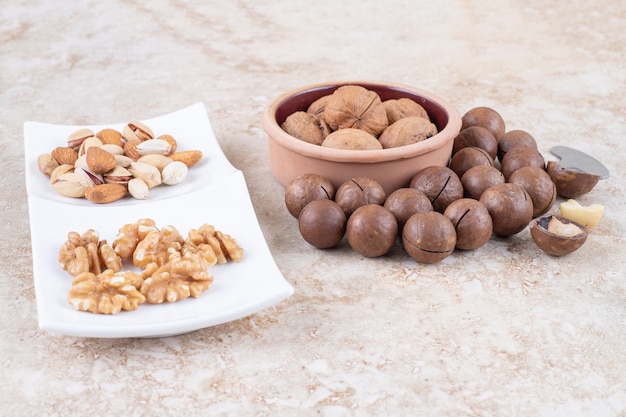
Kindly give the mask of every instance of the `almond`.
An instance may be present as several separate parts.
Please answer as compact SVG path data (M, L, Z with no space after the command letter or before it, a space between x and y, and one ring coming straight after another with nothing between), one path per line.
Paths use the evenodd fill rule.
M111 170L117 165L114 155L103 149L99 147L88 147L86 155L86 163L90 170L97 174L102 174Z
M51 156L61 165L67 164L70 165L74 165L74 164L78 158L78 153L73 149L69 147L57 147L51 151Z
M184 163L189 167L193 166L202 159L202 152L199 150L185 150L187 151L182 151L170 154L168 157L175 161L180 161Z
M101 140L103 144L114 144L123 147L124 141L122 134L118 131L114 129L110 128L106 128L97 132L95 135L97 137Z
M127 190L125 186L118 184L111 183L109 184L102 184L93 186L89 188L85 191L85 198L90 201L97 204L104 204L113 202L118 200L122 198L127 194Z

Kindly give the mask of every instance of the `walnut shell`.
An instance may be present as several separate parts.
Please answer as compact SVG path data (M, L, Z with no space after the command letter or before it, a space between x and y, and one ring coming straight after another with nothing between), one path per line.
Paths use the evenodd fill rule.
M321 145L324 140L330 133L330 129L327 123L322 119L311 113L302 111L298 111L289 115L285 120L281 126L288 134L306 142L316 145Z
M378 150L382 149L382 146L378 139L369 133L363 130L355 128L344 128L333 132L327 136L321 144L321 146L331 148L351 150Z
M324 110L324 118L332 130L336 130L346 128L354 128L361 129L376 137L388 126L388 122L387 113L378 94L361 86L353 85L345 85L337 89L330 97L326 103Z
M409 145L429 138L433 136L437 133L437 129L435 125L428 120L418 116L411 116L400 119L386 128L380 135L379 140L383 148L391 148Z
M421 105L408 98L401 98L397 99L389 99L383 102L383 104L387 113L388 121L389 125L390 125L403 118L413 116L421 117L427 120L430 120L428 113Z

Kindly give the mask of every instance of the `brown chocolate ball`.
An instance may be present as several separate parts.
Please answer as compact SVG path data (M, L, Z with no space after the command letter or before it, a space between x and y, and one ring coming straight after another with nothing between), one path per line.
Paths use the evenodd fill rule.
M331 181L321 175L309 173L301 175L290 182L285 189L285 203L289 212L293 217L298 218L302 209L310 202L317 199L334 199L335 193L335 188Z
M456 244L456 232L452 223L449 218L438 212L434 211L428 212L419 212L410 217L406 223L402 233L402 238L403 246L407 253L416 261L422 263L435 263L441 261L453 252Z
M484 191L479 201L484 204L491 216L493 224L493 231L497 236L506 237L514 235L522 231L528 224L532 218L533 208L532 200L526 191L516 184L507 183L495 185Z
M477 200L469 198L465 198L454 201L448 207L443 214L449 218L456 230L457 239L455 248L463 250L473 250L485 244L491 237L493 230L493 223L489 212L485 206Z
M439 166L430 166L422 169L415 174L412 178L409 187L418 189L423 192L429 199L435 211L442 213L451 202L463 197L463 187L458 176L454 171L447 167Z
M300 233L306 242L317 248L324 249L331 248L337 245L342 239L345 233L347 220L345 214L339 205L335 201L324 199L319 199L311 202L303 208L298 219Z
M506 132L498 141L498 149L497 156L499 161L502 161L505 154L510 150L516 147L529 147L537 149L537 145L536 141L532 135L526 131L518 129Z
M432 204L427 196L421 191L415 188L406 187L396 190L389 195L384 203L384 207L390 211L395 217L398 223L399 232L400 234L406 222L411 216L417 212L429 211L433 210Z
M457 175L460 179L466 171L471 168L479 165L494 166L494 161L488 153L488 152L481 148L475 147L465 147L453 155L450 161L449 166Z
M335 200L344 211L347 217L350 217L355 210L360 207L369 204L376 204L380 205L384 204L386 197L386 193L381 185L376 181L370 178L364 177L355 177L346 181L339 186L335 194Z
M480 126L490 131L497 141L505 132L505 122L499 113L490 107L482 106L473 108L466 112L462 117L462 130L471 126Z
M509 182L519 185L522 188L530 195L533 203L533 218L540 216L548 212L552 207L556 199L557 193L556 185L552 180L548 172L541 168L532 166L527 166L517 170L509 177Z
M480 165L471 168L465 172L461 178L461 180L464 190L464 196L478 200L484 191L493 185L505 183L505 179L500 170L493 166Z
M542 155L537 149L526 147L517 147L508 151L501 161L501 170L507 182L513 172L520 168L527 166L533 166L545 169L545 161Z
M477 147L483 149L488 152L492 159L495 159L497 155L498 143L496 139L490 131L480 126L471 126L467 128L460 131L460 132L454 140L453 145L452 155L456 154L461 149L468 147Z
M393 214L382 206L377 204L366 204L356 209L349 218L347 224L346 234L348 242L351 248L358 253L366 257L378 257L384 255L389 252L395 242L398 232L398 227L396 219Z

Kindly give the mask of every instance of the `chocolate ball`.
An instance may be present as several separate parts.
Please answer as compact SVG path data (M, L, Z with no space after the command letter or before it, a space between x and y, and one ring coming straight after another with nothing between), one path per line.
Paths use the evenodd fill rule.
M485 206L477 200L469 198L464 198L455 201L448 206L444 213L445 216L449 218L456 230L456 248L463 250L473 250L485 244L491 237L493 230L493 223L489 212Z
M429 199L435 211L442 213L451 202L463 197L463 187L457 174L448 167L438 166L430 166L422 169L415 174L412 178L409 187L418 189L423 192Z
M379 257L389 252L395 242L398 232L398 225L396 219L393 214L382 206L377 204L366 204L356 209L349 218L347 224L346 234L348 242L351 248L358 253L366 257Z
M331 248L337 245L342 239L345 233L347 220L345 214L339 205L335 201L324 199L320 199L309 202L302 210L298 219L299 229L303 239L313 246L322 249Z
M355 210L363 205L372 204L383 205L386 198L386 193L381 185L376 181L370 178L364 177L355 177L343 182L337 189L335 196L335 200L344 211L347 217L350 217Z
M387 198L383 206L390 211L395 217L398 223L399 232L401 233L403 227L406 222L411 216L417 212L428 211L434 210L428 197L421 191L415 188L400 188L391 193Z
M509 177L509 182L519 185L522 188L529 194L533 203L533 218L540 216L548 212L552 207L556 199L557 193L557 189L548 172L539 167L527 166L517 170Z
M403 246L407 253L416 261L422 263L435 263L441 261L453 252L456 244L456 232L452 223L449 218L438 212L434 211L428 212L419 212L412 215L406 223L402 233L402 238Z
M526 191L517 184L507 183L495 185L484 191L479 200L488 210L493 222L493 231L497 236L506 237L514 235L522 231L528 224L532 218L533 208L532 200Z
M285 203L289 212L293 217L298 218L302 209L310 202L317 199L327 199L332 200L335 195L335 188L331 181L321 175L309 173L301 175L290 182L285 189Z
M500 170L492 166L479 165L471 168L465 172L461 178L461 182L464 190L464 196L478 200L484 191L488 188L493 185L505 183L505 179Z
M468 147L477 147L487 151L491 158L495 160L498 148L498 143L496 139L490 131L480 126L471 126L461 130L454 140L453 145L452 155L456 154L461 149Z
M494 166L494 160L485 150L477 147L465 147L453 155L449 164L449 168L455 172L460 179L466 171L471 168L479 165Z

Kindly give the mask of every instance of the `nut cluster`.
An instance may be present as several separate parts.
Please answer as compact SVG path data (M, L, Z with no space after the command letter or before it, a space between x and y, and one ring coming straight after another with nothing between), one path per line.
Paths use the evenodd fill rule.
M50 177L50 183L55 190L62 195L75 198L85 198L93 203L104 204L118 200L129 194L136 199L145 199L149 197L150 189L162 184L175 185L181 182L186 178L189 168L201 160L203 153L199 150L177 150L177 140L167 133L156 137L151 128L141 122L131 122L125 125L122 132L107 127L97 132L84 128L78 130L69 135L66 145L56 147L49 153L41 154L37 161L39 171Z
M174 302L191 297L198 297L209 288L214 278L208 269L215 264L223 264L230 261L239 262L243 257L243 249L232 236L215 229L213 225L203 224L200 228L189 230L186 238L173 226L158 228L153 219L145 218L121 227L110 246L106 240L100 240L98 232L90 229L81 235L74 231L68 233L68 239L60 248L58 258L62 268L75 277L68 295L68 301L75 309L100 314L116 314L123 310L135 310L142 303L159 304L165 302ZM124 261L130 263L141 271L123 270Z
M391 99L382 101L377 93L357 85L345 85L340 87L331 94L323 96L311 104L307 109L290 114L281 125L282 129L291 135L306 142L331 148L355 150L373 150L397 147L416 143L434 136L438 131L425 109L419 104L409 98Z
M455 250L474 250L485 244L493 235L505 238L515 235L531 224L531 236L540 249L553 256L560 256L577 250L585 240L588 229L571 219L564 219L568 227L547 226L546 214L553 208L557 195L566 198L589 192L598 179L592 174L554 169L554 162L546 164L533 137L527 131L517 130L506 132L503 118L492 108L480 107L469 110L463 117L463 127L454 142L453 151L448 166L428 166L416 172L407 186L396 190L387 196L381 186L371 178L352 178L336 187L321 174L306 174L294 179L285 189L285 203L290 214L298 219L299 229L304 240L317 248L330 248L338 245L345 236L351 248L365 257L377 257L388 253L398 237L409 255L420 263L434 263L446 258ZM576 209L569 201L562 204L562 215L587 216L587 223L595 225L602 214L602 206ZM573 229L575 236L568 236Z

